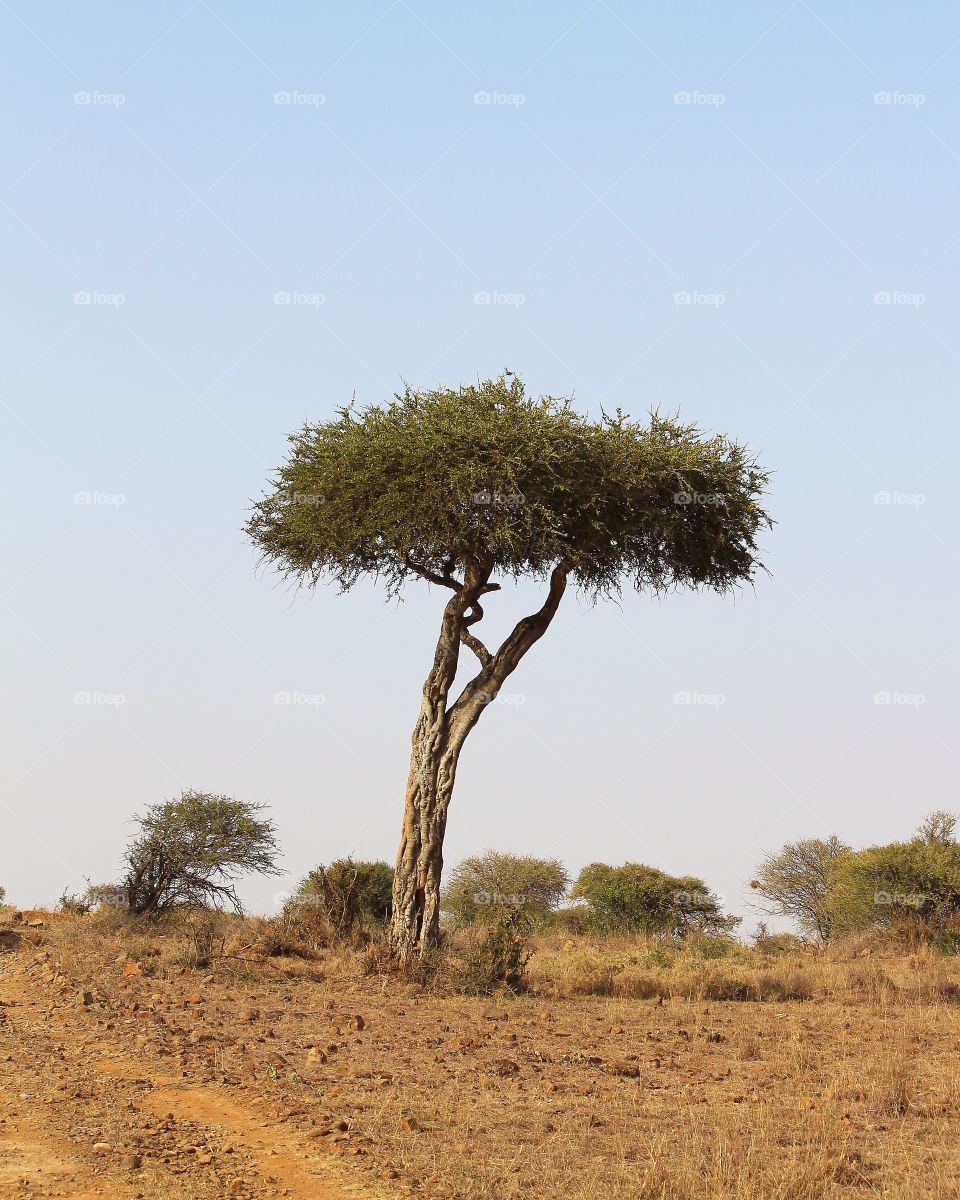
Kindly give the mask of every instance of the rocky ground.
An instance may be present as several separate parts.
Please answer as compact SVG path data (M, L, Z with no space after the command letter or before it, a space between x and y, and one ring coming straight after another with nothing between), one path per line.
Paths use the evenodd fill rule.
M494 1000L441 994L346 967L343 957L317 961L220 958L201 970L173 964L164 945L114 927L102 935L40 917L0 930L0 1195L128 1198L305 1197L576 1198L614 1197L668 1200L815 1200L819 1197L954 1197L960 1194L960 1006L954 1003L869 999L758 1002L521 997Z

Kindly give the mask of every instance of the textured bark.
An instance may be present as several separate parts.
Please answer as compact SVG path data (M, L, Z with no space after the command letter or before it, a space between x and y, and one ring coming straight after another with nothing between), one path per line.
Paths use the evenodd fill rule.
M455 591L446 606L431 672L424 683L421 710L413 732L402 835L395 869L391 925L392 953L402 966L436 945L439 938L439 912L443 838L460 752L467 736L529 648L542 636L552 620L564 591L570 564L563 562L554 569L546 602L538 612L521 620L494 655L469 630L484 617L479 598L499 586L488 582L493 564L469 564L462 584L448 576L420 574ZM449 692L455 678L461 644L470 647L482 666L454 703L448 704Z

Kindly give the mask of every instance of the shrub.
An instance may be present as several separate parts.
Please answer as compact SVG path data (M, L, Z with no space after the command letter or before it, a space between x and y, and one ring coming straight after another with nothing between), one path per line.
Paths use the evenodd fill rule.
M277 843L274 822L259 817L263 807L222 796L184 790L179 798L153 805L138 820L140 831L125 853L126 871L121 887L129 913L153 917L178 906L231 908L238 913L243 911L233 883L239 875L249 872L276 874Z
M528 946L529 920L516 908L481 926L467 947L460 967L460 987L469 994L488 995L505 986L515 993L526 990L526 972L531 956Z
M806 839L785 845L778 853L767 856L758 869L756 878L751 881L751 887L770 904L771 915L785 916L795 921L802 932L825 944L833 933L833 915L829 906L830 874L833 864L843 856L851 852L851 848L834 835L826 839Z
M499 853L491 850L482 855L467 858L451 871L441 897L443 910L458 924L501 923L505 910L520 910L531 922L540 923L556 910L569 885L569 878L563 865L558 860Z
M618 867L596 863L582 869L571 894L572 898L585 901L589 907L591 924L603 931L630 931L648 934L682 936L692 931L719 933L733 929L738 919L722 915L717 897L709 891L703 881L694 877L673 877L652 867L631 863Z
M956 843L931 840L919 836L910 842L873 847L845 855L834 863L829 900L834 926L850 931L878 928L899 932L906 940L934 938L960 910L960 847Z
M295 923L321 936L324 929L330 937L345 940L353 939L365 926L381 924L390 914L393 872L386 862L355 862L348 857L313 869L301 883L284 911Z

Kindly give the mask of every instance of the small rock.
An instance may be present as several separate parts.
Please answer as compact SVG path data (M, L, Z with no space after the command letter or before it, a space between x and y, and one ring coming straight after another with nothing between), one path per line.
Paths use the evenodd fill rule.
M358 1031L362 1031L365 1027L366 1023L362 1015L357 1014L353 1019L354 1021L355 1027Z
M310 1048L307 1057L307 1066L326 1064L328 1060L326 1055L323 1050L315 1046Z
M404 1116L401 1121L401 1127L403 1131L416 1133L422 1131L422 1127L415 1116Z
M142 1158L140 1154L132 1153L124 1156L123 1165L127 1170L135 1171L141 1169L142 1165Z
M99 1141L94 1143L92 1148L95 1154L107 1154L113 1151L110 1143Z
M91 1006L94 1002L94 997L92 992L87 990L82 992L82 1004L85 1006Z

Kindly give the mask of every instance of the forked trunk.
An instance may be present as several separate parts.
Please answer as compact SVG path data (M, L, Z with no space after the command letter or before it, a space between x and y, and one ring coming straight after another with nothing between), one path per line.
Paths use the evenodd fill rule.
M470 630L484 616L479 598L498 587L488 583L492 562L470 565L463 584L417 569L433 582L453 588L455 594L446 604L432 669L425 682L420 714L412 738L412 751L406 791L403 832L394 875L390 937L393 956L400 966L406 966L416 954L422 956L438 944L443 840L459 755L464 741L484 710L496 697L504 681L547 628L563 594L570 565L564 559L552 570L548 597L539 611L520 620L494 655ZM461 643L469 647L478 658L482 668L451 705L447 699L455 678Z

